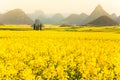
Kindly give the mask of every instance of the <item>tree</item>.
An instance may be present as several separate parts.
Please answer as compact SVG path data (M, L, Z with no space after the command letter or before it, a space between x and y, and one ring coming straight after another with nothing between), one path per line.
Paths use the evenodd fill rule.
M43 25L42 24L39 19L36 19L34 24L33 27L34 30L42 30Z

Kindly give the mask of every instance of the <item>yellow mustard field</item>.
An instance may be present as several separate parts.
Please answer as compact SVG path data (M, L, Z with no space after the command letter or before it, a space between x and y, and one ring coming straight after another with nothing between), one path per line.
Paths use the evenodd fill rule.
M45 30L41 31L32 31L34 30L26 31L18 31L4 30L0 30L0 80L120 80L120 34L119 34L112 32L77 32L57 31L49 31Z

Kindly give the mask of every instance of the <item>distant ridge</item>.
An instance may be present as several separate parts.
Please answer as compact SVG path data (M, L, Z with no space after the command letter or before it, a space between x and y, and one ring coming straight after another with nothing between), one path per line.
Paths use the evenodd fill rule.
M39 10L40 11L35 11L34 13L30 14L27 15L34 21L36 19L40 19L42 23L47 24L60 24L60 21L64 19L64 16L62 14L58 13L55 14L50 16L46 15L43 11Z
M98 5L89 16L85 15L84 17L82 16L76 15L78 14L73 14L68 17L62 21L62 24L71 25L75 24L78 25L89 25L102 26L106 26L109 25L107 26L111 25L109 26L114 25L118 25L117 20L116 22L117 18L120 24L120 16L118 19L117 16L114 12L112 15L110 15L105 11L101 5Z
M47 23L52 24L60 24L60 20L61 22L64 18L64 16L62 14L58 13L56 13L56 14L52 16L52 17L47 19Z
M89 16L87 14L83 13L79 14L81 15L76 14L72 14L63 20L62 19L61 24L70 25L75 25L73 24L77 25L81 25L82 21L84 20Z
M29 24L29 25L33 24L33 21L20 9L16 9L9 11L6 13L1 15L0 18L0 23L7 24Z
M3 14L0 14L0 24L30 24L30 25L34 23L32 22L36 19L40 19L43 24L55 24L60 25L58 24L63 25L79 25L79 26L83 25L87 25L93 23L97 25L96 23L99 23L98 21L102 22L101 21L103 20L104 22L104 20L112 23L119 23L120 25L120 15L118 18L117 15L114 13L110 15L105 11L101 5L98 5L88 17L88 15L84 13L78 14L72 14L66 18L67 17L63 16L63 14L58 13L53 15L53 14L50 16L46 15L43 11L39 10L31 14L27 14L23 11L21 9L17 9L11 10ZM102 23L101 23L102 26L104 24ZM99 25L101 25L99 24L97 24Z
M100 26L111 26L118 25L118 23L112 19L107 16L102 16L98 18L97 19L92 21L93 22L88 23L87 25Z
M95 9L93 11L89 16L84 13L79 14L81 15L77 14L72 14L65 18L62 14L59 13L52 16L53 17L49 17L45 14L43 13L45 12L39 11L35 12L35 14L31 14L35 16L34 19L35 17L40 19L44 24L53 24L68 25L76 25L80 26L83 25L87 25L92 22L103 16L108 16L101 19L108 18L106 19L107 21L109 17L111 19L115 22L116 22L120 23L120 17L116 17L118 16L114 13L112 14L111 15L106 12L101 5L97 5ZM32 17L31 17L32 19L34 18Z

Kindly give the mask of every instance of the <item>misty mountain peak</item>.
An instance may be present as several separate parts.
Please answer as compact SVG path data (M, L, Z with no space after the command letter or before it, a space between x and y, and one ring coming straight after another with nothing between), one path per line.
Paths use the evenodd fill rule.
M44 12L40 10L37 10L33 13L36 15L45 15L45 13Z
M114 13L112 14L111 15L111 16L116 17L118 16Z
M14 9L7 12L10 13L10 12L13 13L11 12L16 13L25 13L20 9Z
M104 8L100 5L101 4L97 5L96 9L98 10L102 10Z
M104 14L105 13L106 14L107 13L103 8L101 5L98 5L93 12L94 13L100 14Z
M111 18L115 20L117 19L117 16L114 12L112 15L111 13Z
M109 16L109 14L105 11L101 5L98 5L92 13L91 15L98 17L106 15Z
M63 17L63 15L59 13L57 13L52 17Z
M87 14L83 13L81 13L80 16L86 16L84 17L89 16Z
M50 18L57 19L55 20L59 19L60 19L60 20L64 18L62 14L58 13L55 14Z

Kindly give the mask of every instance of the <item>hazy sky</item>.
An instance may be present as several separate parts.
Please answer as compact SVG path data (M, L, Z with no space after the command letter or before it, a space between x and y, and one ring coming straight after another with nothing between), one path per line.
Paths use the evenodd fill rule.
M41 10L45 12L46 14L51 13L75 13L79 14L83 12L89 14L92 12L95 7L99 4L101 4L107 12L112 13L117 13L115 14L120 15L120 0L0 0L0 12L2 12L2 13L7 11L10 10L17 8L19 8L26 12L26 13L30 13L35 11L36 10Z

